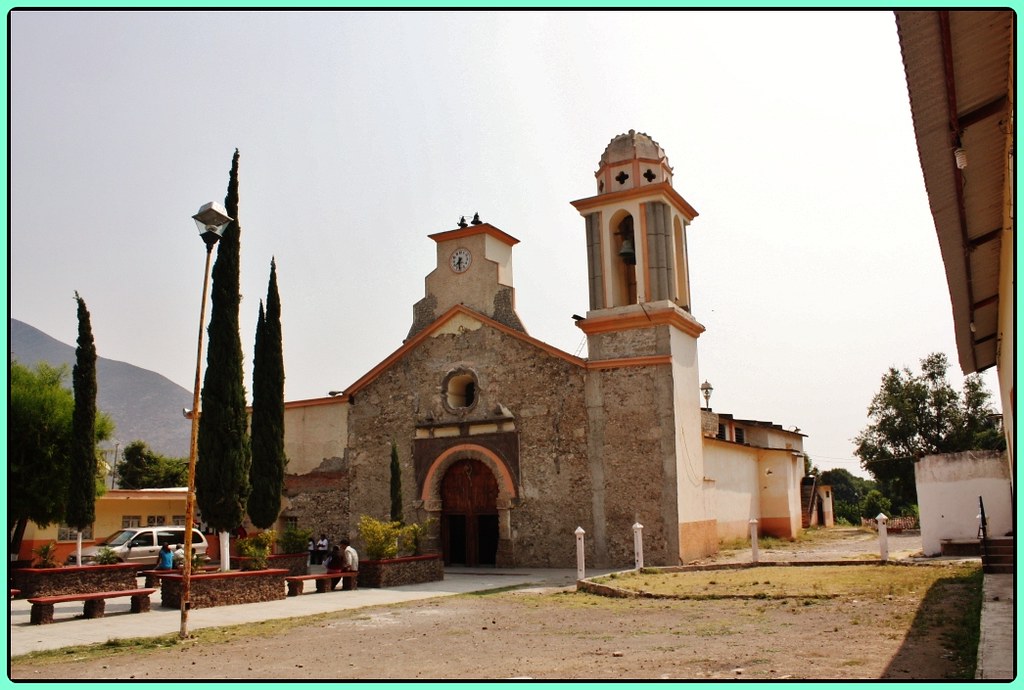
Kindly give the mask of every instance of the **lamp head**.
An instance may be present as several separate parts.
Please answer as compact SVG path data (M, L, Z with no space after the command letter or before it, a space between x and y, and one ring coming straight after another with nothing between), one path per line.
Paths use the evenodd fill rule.
M700 389L707 404L709 404L709 400L714 388L712 386L706 379L705 382L700 385Z
M225 208L217 202L210 202L203 205L193 217L199 230L201 236L208 248L212 247L222 236L228 224L233 220L227 213Z

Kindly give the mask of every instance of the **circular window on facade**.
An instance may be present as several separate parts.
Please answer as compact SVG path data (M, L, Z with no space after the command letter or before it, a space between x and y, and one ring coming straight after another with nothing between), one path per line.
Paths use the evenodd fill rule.
M474 407L477 401L477 379L473 372L466 370L457 370L447 375L443 388L443 396L446 407L453 411L463 411Z

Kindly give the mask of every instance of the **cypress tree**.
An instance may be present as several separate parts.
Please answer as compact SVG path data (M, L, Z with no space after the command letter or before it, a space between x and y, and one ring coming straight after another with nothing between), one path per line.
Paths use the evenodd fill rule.
M219 244L217 257L212 270L211 308L207 365L202 391L196 471L196 499L204 520L217 531L230 531L243 522L249 489L250 444L247 429L246 395L243 378L243 358L239 332L240 274L240 226L238 210L238 168L239 154L236 148L233 158L225 204L226 211L234 220L229 223Z
M401 473L396 442L392 440L391 448L390 477L391 508L390 517L392 522L404 522L403 517L402 501L401 478Z
M252 426L252 461L250 473L251 493L248 500L248 512L250 519L255 526L265 529L272 527L276 521L280 510L286 462L284 447L284 373L280 316L280 306L275 263L272 258L268 289L266 314L261 300L259 311L254 350Z
M97 410L96 351L91 326L90 314L84 301L76 291L75 296L79 324L76 354L76 363L73 368L74 406L73 410L70 461L70 478L65 520L68 525L81 532L88 528L95 520L95 501L97 468L96 443L96 424Z

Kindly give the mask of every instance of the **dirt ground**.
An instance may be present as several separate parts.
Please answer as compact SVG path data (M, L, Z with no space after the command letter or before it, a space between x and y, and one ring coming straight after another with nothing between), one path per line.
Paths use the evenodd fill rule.
M132 649L107 656L85 653L80 659L51 656L12 664L12 680L83 679L283 679L306 680L367 679L603 679L626 680L691 679L939 679L957 677L962 663L948 647L948 637L964 607L965 587L941 581L929 591L906 595L826 599L616 599L558 589L515 591L447 597L399 605L352 610L304 621L197 632L197 639L153 649ZM803 556L825 558L841 553L824 542ZM844 552L863 540L852 534ZM791 556L804 545L781 551Z

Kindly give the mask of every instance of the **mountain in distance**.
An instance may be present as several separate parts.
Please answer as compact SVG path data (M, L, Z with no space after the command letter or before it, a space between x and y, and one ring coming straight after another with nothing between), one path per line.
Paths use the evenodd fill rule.
M97 356L97 408L112 418L115 424L113 437L122 449L131 442L141 440L157 453L171 457L188 457L191 423L182 417L182 409L192 407L192 392L157 373L123 362L107 359ZM10 318L9 358L33 369L38 361L44 361L54 366L67 365L66 387L72 389L71 372L75 362L75 347L61 342L24 322ZM97 343L97 352L101 351L102 343Z

